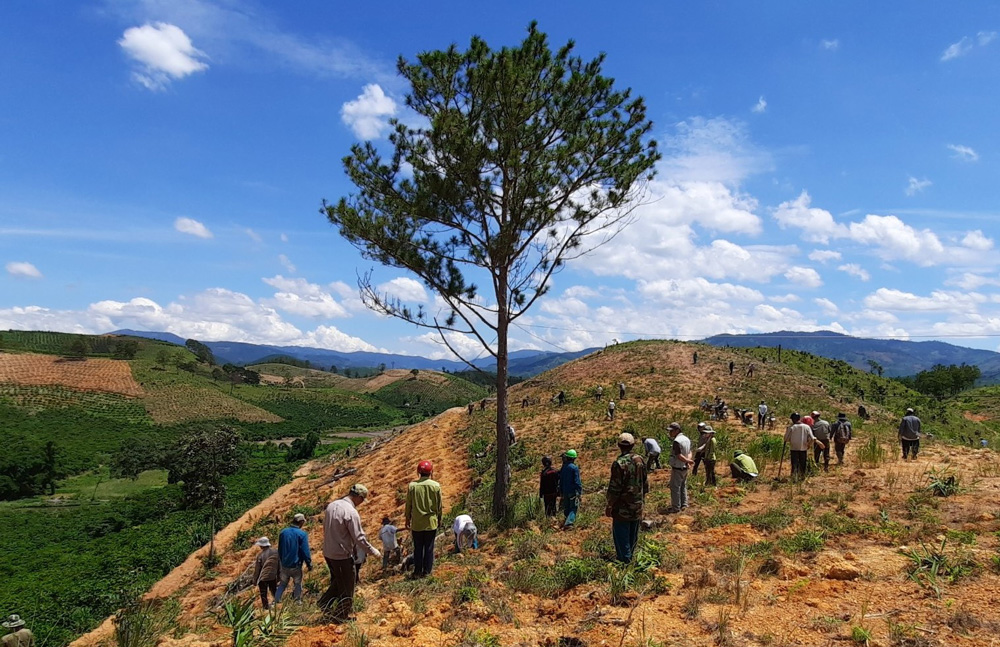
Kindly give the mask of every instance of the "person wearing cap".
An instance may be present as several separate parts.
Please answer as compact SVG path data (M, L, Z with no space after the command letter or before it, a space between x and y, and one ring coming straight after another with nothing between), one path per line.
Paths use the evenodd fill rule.
M258 587L262 603L263 609L270 609L269 594L276 595L280 566L279 552L272 547L268 537L261 537L254 544L262 549L256 558L253 580Z
M816 411L812 411L810 416L813 420L811 428L814 436L819 442L814 447L814 462L818 468L820 464L820 456L824 458L823 467L824 472L829 472L830 452L830 435L831 427L830 423L822 418L820 412Z
M765 427L765 423L769 409L764 400L761 400L758 406L757 427L759 430L763 430Z
M542 470L540 474L539 485L539 497L543 500L545 513L547 517L555 517L557 510L557 502L559 491L559 471L553 467L551 457L547 456L543 456L542 461Z
M582 482L579 468L575 463L578 456L576 449L568 449L563 456L563 463L559 475L559 488L561 500L561 507L564 517L563 530L571 530L574 525L582 494Z
M330 621L338 624L348 621L353 608L353 600L356 584L356 575L354 565L354 556L358 545L376 558L381 556L380 551L369 543L365 534L357 508L368 497L369 491L363 484L355 483L350 489L347 495L331 502L324 511L324 530L323 555L330 571L331 583L328 589L319 599L319 606Z
M606 495L607 504L605 514L612 518L612 534L618 561L625 563L631 563L633 552L638 542L639 527L643 517L643 507L644 497L648 490L646 466L642 457L634 453L635 440L631 433L621 433L618 439L619 456L611 466L611 473Z
M845 413L841 412L837 414L837 419L831 426L830 435L833 442L838 465L842 465L844 461L844 456L847 444L852 440L853 435L852 430L852 426Z
M16 614L12 614L2 622L2 626L9 631L1 638L3 647L33 647L35 643L33 633L25 627L25 622Z
M648 472L661 468L659 458L662 450L657 440L652 437L647 437L643 443L647 458L646 468Z
M613 422L615 418L615 413L616 407L615 403L612 399L608 404L607 413L607 418Z
M790 417L792 424L787 427L784 437L784 442L788 443L790 447L791 475L792 480L802 480L806 476L808 448L814 443L824 445L815 439L810 424L803 421L799 413L792 413ZM811 418L805 417L811 423Z
M306 521L305 514L298 513L293 516L292 524L280 532L278 540L278 553L280 561L279 576L279 581L274 598L275 604L279 603L290 580L293 581L293 599L300 603L302 598L303 563L311 572L312 565L308 534L302 529Z
M671 469L671 476L669 484L671 496L671 507L667 512L676 513L686 509L688 504L687 481L689 468L694 462L691 457L691 441L683 432L679 423L673 421L668 428L668 433L672 440L671 456L669 462Z
M759 473L754 461L749 455L737 449L734 453L734 460L730 464L732 478L737 481L744 482L749 482L756 478Z
M398 529L393 523L391 517L385 516L382 520L382 525L379 532L379 537L382 543L383 560L382 565L383 571L387 571L391 563L399 564L402 561L401 556L401 548L397 537Z
M699 442L701 443L696 451L696 456L700 456L704 463L705 467L705 484L714 486L717 485L715 467L717 460L717 442L715 438L715 430L711 427L707 425L702 429L702 434Z
M919 443L921 432L921 421L915 414L914 409L908 408L900 423L898 431L898 435L901 442L902 455L903 461L907 460L909 454L912 452L912 460L916 461L919 448Z
M411 531L414 549L414 578L431 576L434 560L434 543L437 532L442 523L443 511L442 493L440 484L430 478L433 472L433 464L425 459L417 465L418 479L409 483L405 506L405 527Z
M707 435L705 431L708 427L707 423L701 422L696 426L700 436L694 445L695 449L693 453L693 464L691 472L692 475L697 475L698 468L703 460L703 456L700 449L707 439Z

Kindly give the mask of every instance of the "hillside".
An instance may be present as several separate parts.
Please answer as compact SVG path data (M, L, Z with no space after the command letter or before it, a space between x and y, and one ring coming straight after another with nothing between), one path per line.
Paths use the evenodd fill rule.
M763 475L757 484L735 485L721 463L719 487L705 487L701 476L691 477L691 508L682 515L667 515L669 469L652 473L645 517L652 527L640 536L640 559L630 569L612 566L609 521L603 517L603 494L617 434L626 429L664 439L666 423L678 419L688 431L701 417L697 402L719 395L735 406L751 406L764 398L784 421L791 410L821 409L827 417L856 408L859 384L870 393L880 379L831 361L799 353L780 365L747 352L671 342L636 342L614 346L551 371L513 388L511 418L520 438L512 453L512 514L501 528L485 516L491 481L492 411L454 409L373 446L363 455L313 463L310 472L225 531L227 548L221 564L206 574L191 560L154 589L157 596L176 596L180 611L162 647L201 647L224 640L227 630L218 623L226 589L254 560L253 537L276 533L295 511L306 511L313 550L321 545L321 508L356 481L367 483L373 494L359 510L370 536L384 514L401 519L403 494L418 459L432 459L444 489L449 517L468 509L481 528L482 549L454 556L442 537L434 578L417 581L382 574L371 560L363 570L354 627L324 625L310 604L285 606L286 619L301 625L286 643L291 647L328 645L740 645L822 645L849 642L899 646L992 644L997 626L993 603L1000 591L1000 464L994 451L963 448L944 440L953 424L969 424L968 433L990 432L951 408L925 419L927 436L919 461L903 463L898 460L893 431L900 411L918 396L887 383L880 403L865 401L872 419L857 420L845 466L812 476L804 486L779 478L780 432L758 432L729 421L715 422L723 456L740 447L755 457ZM541 454L557 455L571 446L579 451L585 492L576 530L562 534L537 513L537 468ZM614 422L605 419L605 403L593 397L597 384L609 395L619 380L628 386ZM312 602L327 585L324 568L306 575L307 598ZM96 645L110 634L108 624L76 645ZM569 398L562 408L550 400L561 389ZM958 489L934 497L930 485ZM757 364L752 378L743 371L750 362Z
M852 337L830 331L800 332L781 331L772 333L737 335L718 335L704 339L704 343L716 346L776 348L779 344L784 349L802 351L829 358L843 360L862 370L869 370L868 360L878 362L884 369L884 374L888 376L901 376L912 375L937 365L966 364L979 366L982 372L981 384L1000 383L1000 353L958 346L937 341L911 341L872 339Z

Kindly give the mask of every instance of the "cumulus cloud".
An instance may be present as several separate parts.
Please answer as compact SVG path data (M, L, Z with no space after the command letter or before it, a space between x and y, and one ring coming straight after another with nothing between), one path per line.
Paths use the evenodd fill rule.
M751 112L759 114L765 112L767 108L767 102L763 96L760 96L757 103L751 108Z
M892 311L929 312L976 312L978 305L988 301L984 295L974 292L960 292L940 290L935 290L931 292L930 296L922 297L912 293L888 288L881 288L864 298L864 305L872 309Z
M975 290L985 286L1000 286L1000 277L989 277L971 272L965 272L958 276L949 278L945 282L946 285L953 285L961 288L965 290Z
M150 90L162 90L171 82L207 69L206 55L195 47L186 33L176 25L160 22L127 28L118 43L134 63L133 79Z
M979 154L973 149L967 146L954 144L947 144L946 147L953 152L952 158L967 162L975 162L979 160Z
M289 344L296 346L306 346L326 348L346 352L366 351L371 352L385 352L385 349L381 349L358 337L347 334L332 326L320 326L307 333L306 337Z
M174 222L174 227L176 231L202 238L208 239L213 237L212 232L202 223L193 219L185 217L179 217Z
M809 259L815 262L825 263L831 261L840 260L843 255L839 252L834 250L830 250L813 250L808 256Z
M710 119L697 117L675 124L673 133L662 141L664 158L659 166L660 176L675 183L688 182L720 182L728 186L736 185L752 175L773 169L773 161L770 154L753 144L744 122L719 117Z
M828 316L836 316L839 312L838 306L832 301L826 298L817 298L812 301L823 311L823 313Z
M303 278L287 278L281 275L269 278L263 278L263 282L277 290L272 299L263 300L264 304L279 310L295 315L312 318L327 318L346 317L350 315L342 304L338 303L330 293L317 284L311 283Z
M805 241L825 244L829 243L830 238L847 236L849 230L843 225L835 222L831 213L823 209L811 207L811 198L807 191L803 191L795 200L782 202L773 213L774 218L782 228L795 227L803 230L802 237Z
M29 262L14 261L6 263L5 267L7 273L15 277L39 279L43 276L36 266Z
M928 178L921 179L911 176L908 179L908 184L904 191L907 196L913 196L921 192L928 187L932 185L932 183Z
M870 273L867 271L858 264L854 263L848 263L839 266L837 269L866 282L870 279Z
M799 266L795 266L790 268L784 273L784 277L791 282L806 288L811 289L818 288L824 284L819 274L815 269Z
M381 284L377 286L378 291L405 302L414 303L422 303L427 301L427 294L422 284L418 281L408 277L398 277L387 282Z
M830 51L835 51L839 49L840 44L838 39L824 39L820 41L820 47L825 50Z
M341 110L341 118L344 124L350 128L357 138L366 140L379 139L389 128L388 119L397 113L398 107L395 101L387 95L378 84L369 84L364 86L362 93L354 100L344 103Z
M854 241L879 247L884 258L905 259L924 266L936 264L942 260L945 249L938 236L928 229L918 231L895 216L885 216L867 215L863 221L851 223L849 227L851 237Z
M974 250L983 251L987 251L993 248L994 242L991 238L985 236L981 230L974 230L966 233L961 242L963 246Z

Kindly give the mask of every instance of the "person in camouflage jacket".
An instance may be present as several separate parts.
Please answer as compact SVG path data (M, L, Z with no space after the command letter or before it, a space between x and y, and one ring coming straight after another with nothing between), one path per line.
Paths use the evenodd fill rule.
M647 472L644 458L632 452L636 441L630 433L622 433L619 437L618 446L621 453L611 467L611 475L607 491L607 500L606 515L612 518L612 532L617 558L620 562L627 563L631 561L637 543L640 523L643 517L643 508L644 496L648 491Z

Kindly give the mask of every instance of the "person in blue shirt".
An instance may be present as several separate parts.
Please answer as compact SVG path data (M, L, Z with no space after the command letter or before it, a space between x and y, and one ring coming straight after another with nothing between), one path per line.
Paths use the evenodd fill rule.
M575 463L577 455L576 449L569 449L563 456L563 464L559 474L559 484L561 499L561 506L565 519L563 526L564 530L572 530L579 507L582 491L582 484L579 467Z
M312 569L308 535L303 529L306 519L303 514L299 513L293 516L293 524L280 532L278 550L280 562L279 582L275 595L275 604L279 603L290 579L294 581L293 596L295 601L301 602L302 596L303 564L310 570Z

